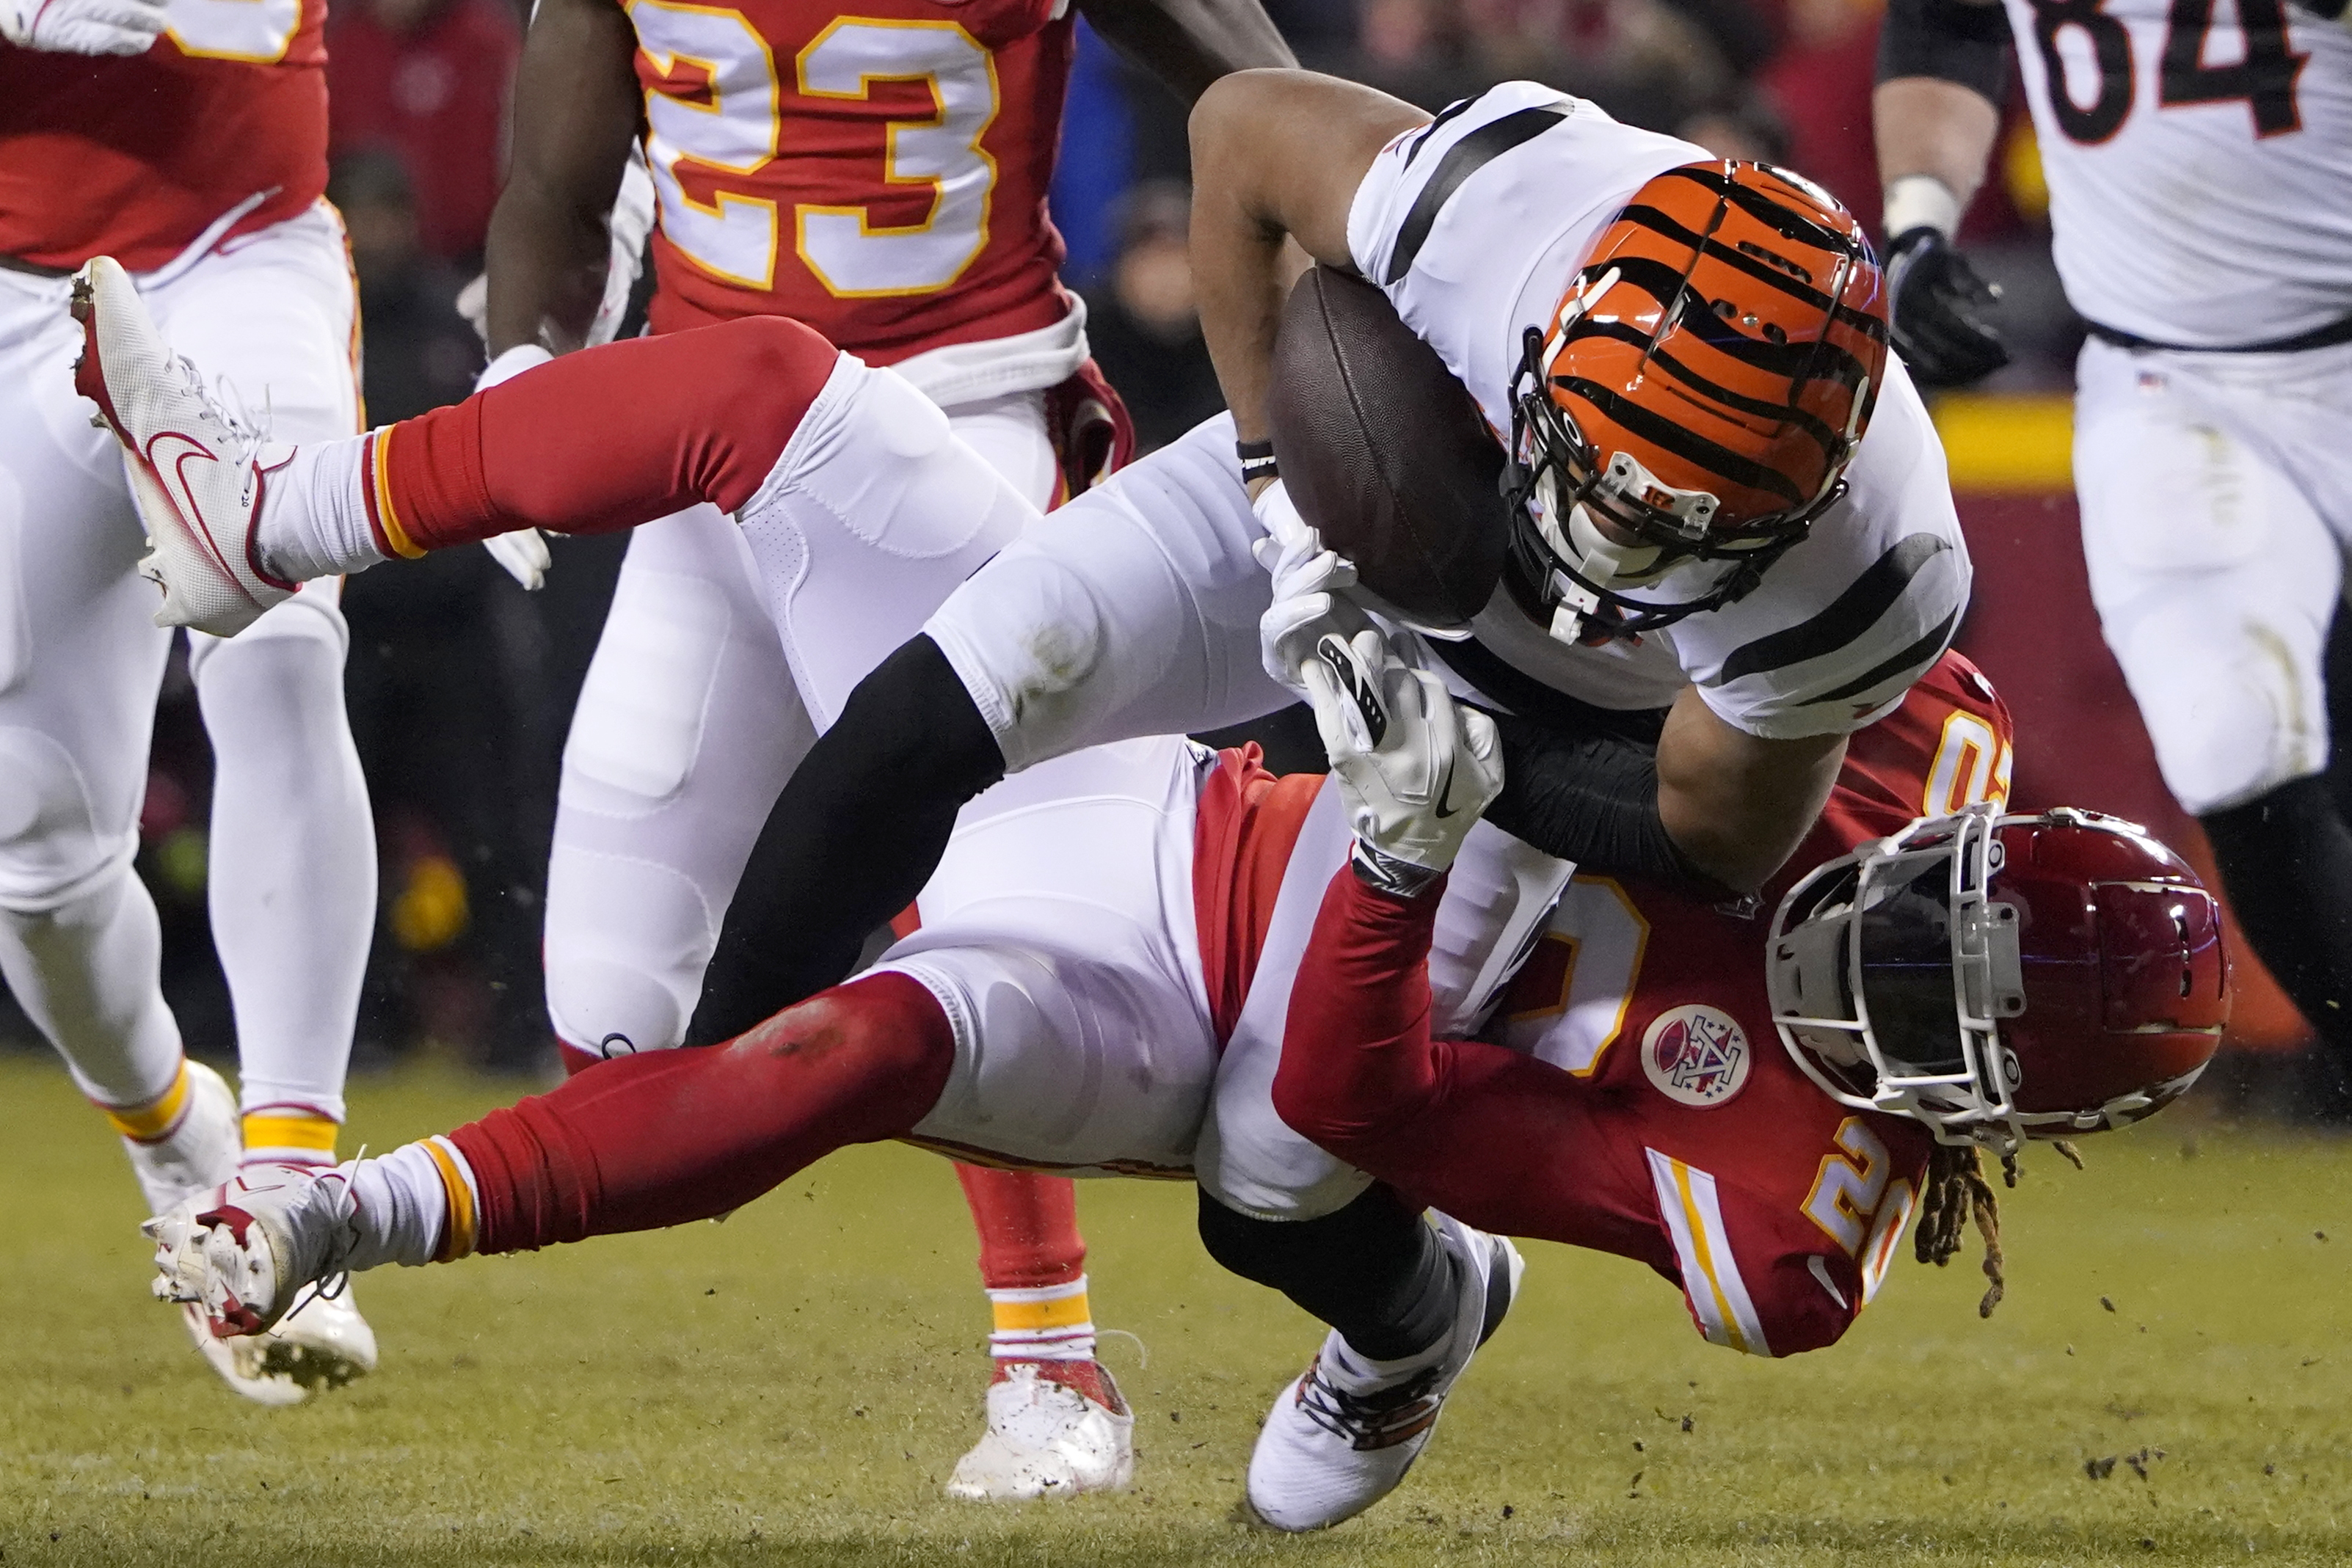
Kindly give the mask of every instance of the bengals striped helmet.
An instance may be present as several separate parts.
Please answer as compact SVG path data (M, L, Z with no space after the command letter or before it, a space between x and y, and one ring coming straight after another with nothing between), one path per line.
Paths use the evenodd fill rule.
M1730 161L1677 166L1648 181L1600 238L1547 329L1529 327L1514 390L1512 546L1506 580L1518 603L1562 641L1589 643L1634 635L1743 597L1844 490L1843 476L1884 381L1887 338L1882 275L1859 225L1835 199L1804 178L1766 164ZM1616 590L1653 586L1696 560L1720 563L1682 596L1629 598Z

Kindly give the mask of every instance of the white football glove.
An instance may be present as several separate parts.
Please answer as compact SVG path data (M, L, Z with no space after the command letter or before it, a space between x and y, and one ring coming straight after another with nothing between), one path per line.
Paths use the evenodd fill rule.
M1503 787L1503 766L1496 727L1486 715L1457 706L1438 676L1403 664L1377 631L1366 629L1350 640L1327 634L1302 673L1355 838L1354 869L1369 883L1402 896L1417 894L1452 864L1467 833Z
M482 541L498 564L527 591L538 591L552 560L547 544L537 529L526 528ZM483 392L551 360L554 356L536 343L515 346L498 357L477 377L476 392Z
M91 56L134 56L145 52L167 26L166 0L0 0L0 39L31 49Z
M1297 512L1278 478L1252 503L1267 534L1253 545L1253 553L1272 578L1272 603L1261 619L1261 664L1272 678L1295 691L1307 692L1300 668L1313 660L1318 643L1327 634L1349 640L1370 627L1370 620L1349 594L1358 580L1354 567L1324 547L1317 531Z

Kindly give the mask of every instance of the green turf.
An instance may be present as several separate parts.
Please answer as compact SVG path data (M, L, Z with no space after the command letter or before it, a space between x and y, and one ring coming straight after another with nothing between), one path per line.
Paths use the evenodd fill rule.
M1138 1335L1106 1350L1139 1409L1139 1487L1128 1497L992 1510L945 1501L938 1484L977 1429L984 1327L970 1264L972 1244L945 1164L903 1148L854 1151L719 1226L364 1279L359 1295L383 1341L384 1367L366 1383L294 1412L245 1406L214 1384L146 1289L133 1187L104 1129L44 1061L0 1059L0 1166L12 1235L7 1292L17 1364L0 1396L0 1563L696 1563L1133 1565L1190 1563L2032 1563L2352 1561L2352 1348L2342 1331L2352 1310L2352 1145L2164 1124L2090 1144L2084 1176L2042 1155L2010 1201L2011 1300L1982 1323L1973 1266L1930 1271L1906 1260L1844 1345L1785 1363L1755 1362L1698 1341L1674 1291L1640 1268L1536 1245L1524 1301L1465 1382L1430 1454L1402 1490L1365 1520L1305 1541L1270 1537L1230 1520L1256 1416L1317 1340L1300 1313L1213 1269L1192 1239L1189 1187L1105 1181L1083 1188L1098 1320ZM351 1135L378 1147L465 1119L501 1095L478 1081L424 1071L358 1086ZM2147 1453L2145 1480L2125 1461L2094 1480L2084 1460Z

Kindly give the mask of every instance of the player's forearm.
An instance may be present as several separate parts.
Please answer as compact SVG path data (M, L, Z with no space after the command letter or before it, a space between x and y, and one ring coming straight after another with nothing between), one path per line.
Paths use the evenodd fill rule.
M512 147L507 182L492 217L488 244L488 334L492 353L535 341L559 353L582 345L603 296L610 258L608 219L639 124L634 31L623 8L602 0L541 0L525 43L515 86Z
M1670 714L1657 752L1660 819L1680 852L1694 867L1734 892L1754 894L1783 864L1818 820L1844 758L1843 736L1768 740L1737 730L1707 708L1694 688L1686 688Z
M1244 69L1296 67L1296 57L1257 0L1081 0L1079 10L1104 39L1161 82L1189 106L1219 78Z
M1874 115L1882 184L1892 190L1900 180L1922 175L1937 181L1950 193L1954 204L1953 220L1969 206L1982 181L2000 131L1999 110L1974 89L1936 78L1912 77L1881 82L1874 93ZM1936 225L1948 233L1950 225Z
M604 216L601 212L586 214L518 179L509 183L494 212L486 246L488 291L486 336L493 357L520 344L538 343L559 354L581 347L603 295L610 256Z
M1273 1096L1276 1111L1294 1130L1343 1158L1382 1146L1423 1113L1435 1087L1431 1067L1431 995L1425 966L1444 881L1410 898L1372 889L1348 867L1331 879L1296 977Z
M1351 267L1346 233L1349 204L1373 157L1389 138L1429 119L1424 112L1375 91L1307 71L1248 71L1223 78L1203 93L1190 120L1195 185L1190 246L1203 334L1241 441L1263 440L1274 341L1289 279L1283 242L1290 238L1310 257L1338 267Z

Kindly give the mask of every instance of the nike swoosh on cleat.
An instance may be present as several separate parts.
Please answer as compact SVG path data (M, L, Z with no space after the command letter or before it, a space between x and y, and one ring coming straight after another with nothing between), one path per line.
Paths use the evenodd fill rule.
M184 532L194 538L234 589L249 602L260 608L260 601L246 589L209 533L195 518L199 516L193 492L181 470L185 463L194 458L215 463L222 461L206 442L168 430L150 438L143 460L151 476L173 510ZM165 465L154 456L158 444L169 441L186 443L186 447L169 458L169 477L179 486L177 495L165 481Z

